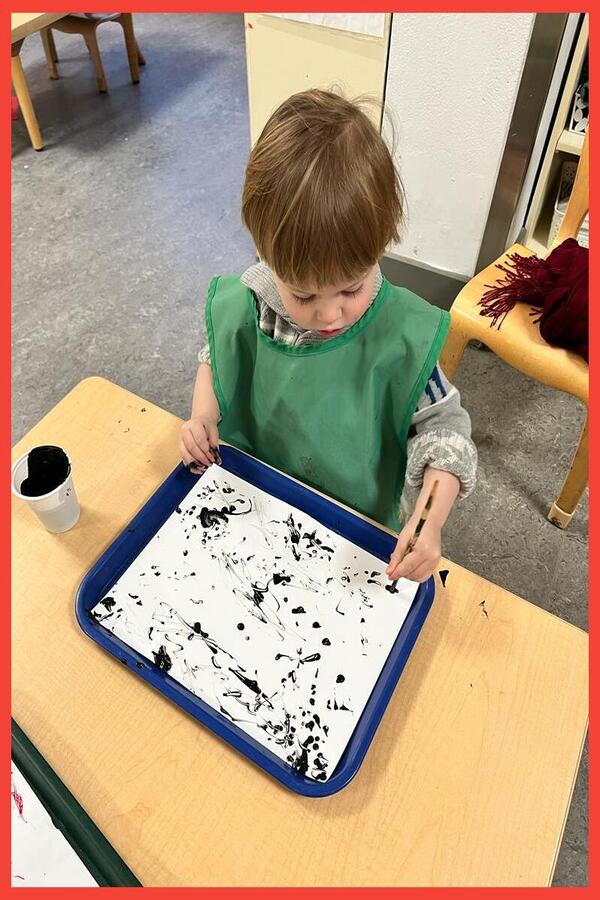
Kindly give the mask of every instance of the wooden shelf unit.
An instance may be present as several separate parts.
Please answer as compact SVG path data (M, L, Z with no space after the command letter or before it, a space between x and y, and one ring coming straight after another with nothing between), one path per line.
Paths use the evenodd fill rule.
M534 191L531 205L525 222L526 236L523 243L539 255L546 255L549 248L549 235L562 164L566 160L580 156L585 135L567 130L573 104L574 95L577 88L584 60L588 50L589 32L589 22L587 13L582 23L561 95L555 119Z

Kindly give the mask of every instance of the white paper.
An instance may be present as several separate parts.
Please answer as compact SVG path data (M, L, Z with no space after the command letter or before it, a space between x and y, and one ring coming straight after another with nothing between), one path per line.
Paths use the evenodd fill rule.
M104 626L301 773L323 782L332 775L359 719L412 602L418 585L403 579L393 586L385 574L386 564L345 539L330 532L317 521L219 467L211 466L107 595L91 613Z
M340 30L377 37L383 37L385 25L385 13L268 13L273 16Z
M12 887L98 887L97 883L61 832L54 826L48 813L15 764L11 762L11 857Z

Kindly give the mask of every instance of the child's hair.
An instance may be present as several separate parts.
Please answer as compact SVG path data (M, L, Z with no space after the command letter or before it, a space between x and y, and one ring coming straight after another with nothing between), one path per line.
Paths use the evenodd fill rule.
M298 287L321 287L354 281L374 265L390 243L399 240L399 227L403 219L404 195L401 181L387 146L375 126L358 104L331 92L315 89L293 95L283 102L270 117L252 151L247 168L242 201L242 218L253 238L260 256L283 281Z

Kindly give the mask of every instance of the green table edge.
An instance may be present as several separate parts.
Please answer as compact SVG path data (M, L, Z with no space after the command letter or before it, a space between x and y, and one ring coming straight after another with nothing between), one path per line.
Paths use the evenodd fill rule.
M18 724L11 717L11 729L12 759L50 816L53 823L61 832L101 887L142 887L142 885L75 798L24 733Z

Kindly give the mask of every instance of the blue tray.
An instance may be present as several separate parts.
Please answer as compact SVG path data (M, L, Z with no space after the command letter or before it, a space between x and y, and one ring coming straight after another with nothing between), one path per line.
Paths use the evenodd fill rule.
M332 776L325 782L318 782L300 774L144 657L102 626L90 612L140 553L195 484L198 479L180 464L168 477L86 575L79 586L76 598L76 615L80 626L87 635L144 679L290 789L305 796L320 797L331 795L347 785L357 772L369 746L433 601L435 591L433 577L419 587L412 605L349 742ZM327 528L351 541L387 563L395 544L394 537L244 453L227 446L221 446L221 454L224 468L266 492L284 501L318 520Z

